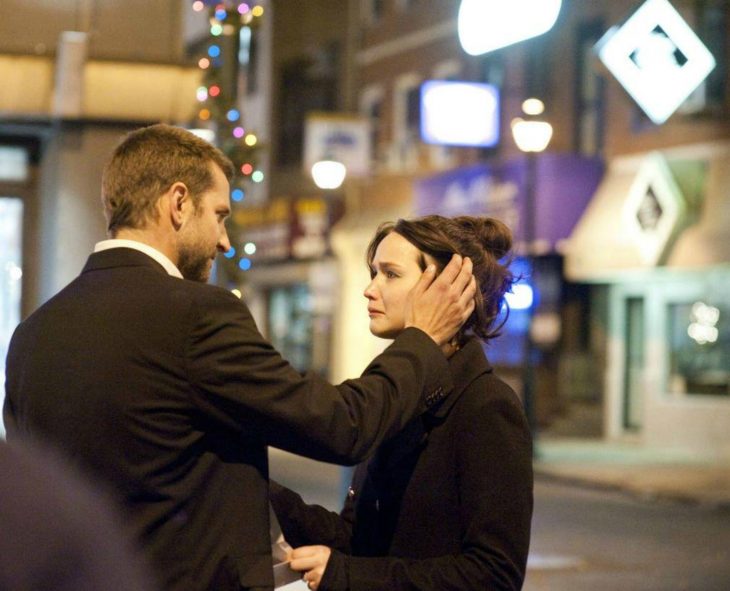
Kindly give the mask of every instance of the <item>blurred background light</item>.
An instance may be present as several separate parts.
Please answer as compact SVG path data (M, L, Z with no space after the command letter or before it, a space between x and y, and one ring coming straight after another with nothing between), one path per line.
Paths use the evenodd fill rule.
M321 160L313 165L311 171L314 182L320 189L335 189L341 186L346 176L346 168L343 163L332 160Z
M425 142L435 144L486 147L495 146L499 140L500 121L498 89L494 85L469 82L432 80L424 82L421 86L421 137Z
M458 30L459 40L465 52L471 55L479 55L543 34L552 28L556 21L560 11L562 0L462 0L458 15Z
M505 299L511 310L524 310L528 309L533 305L534 297L533 289L531 285L527 283L517 283L512 286L512 291L505 294Z

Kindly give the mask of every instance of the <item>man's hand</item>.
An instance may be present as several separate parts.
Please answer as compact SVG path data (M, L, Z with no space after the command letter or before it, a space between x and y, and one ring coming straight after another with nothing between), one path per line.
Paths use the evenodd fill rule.
M425 270L416 286L410 292L406 306L405 326L419 328L431 337L439 346L443 346L451 340L474 310L474 298L476 291L476 282L472 274L472 264L470 259L456 254L437 278L435 268L432 264Z
M327 565L331 552L331 548L324 546L318 545L316 546L302 546L293 550L290 554L290 569L297 571L304 571L303 578L309 588L314 591L318 588Z

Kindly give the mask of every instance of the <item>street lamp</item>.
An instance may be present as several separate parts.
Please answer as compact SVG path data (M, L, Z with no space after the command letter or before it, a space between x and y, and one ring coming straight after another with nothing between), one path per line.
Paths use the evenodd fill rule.
M563 0L511 0L507 3L503 0L462 0L458 13L457 26L459 40L465 52L471 55L480 55L542 34L550 30L557 20Z
M522 236L524 247L524 254L530 270L531 280L534 290L535 284L535 261L533 246L536 238L535 223L535 196L537 169L537 155L546 149L552 136L552 127L549 122L538 119L544 112L544 104L539 99L531 98L523 101L522 108L524 116L513 119L511 125L514 140L517 146L526 156L525 183L525 199L523 213L524 219ZM528 319L524 350L523 379L523 398L527 418L533 437L537 434L534 358L536 352L532 335L535 301L533 299L533 305L527 308Z
M322 189L336 189L341 186L345 178L347 170L344 164L338 161L328 159L324 159L315 163L311 169L312 178L317 186Z

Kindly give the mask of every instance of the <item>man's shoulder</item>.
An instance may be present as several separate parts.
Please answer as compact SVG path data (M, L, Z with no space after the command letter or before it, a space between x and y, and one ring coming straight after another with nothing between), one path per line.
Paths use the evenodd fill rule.
M217 285L184 279L169 277L171 281L170 288L188 297L204 302L234 303L239 301L240 299L233 291Z

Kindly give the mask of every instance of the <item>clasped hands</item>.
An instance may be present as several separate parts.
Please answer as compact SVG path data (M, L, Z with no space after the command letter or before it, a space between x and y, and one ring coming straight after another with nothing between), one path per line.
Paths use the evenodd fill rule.
M302 578L307 584L308 588L313 591L317 590L319 586L331 554L331 550L328 546L315 545L313 546L302 546L292 550L289 554L289 566L292 570L302 572Z

